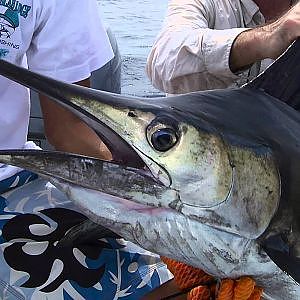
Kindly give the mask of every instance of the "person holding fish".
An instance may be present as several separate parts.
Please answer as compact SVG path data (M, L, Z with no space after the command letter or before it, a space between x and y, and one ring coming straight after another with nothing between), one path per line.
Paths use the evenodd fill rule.
M168 7L168 11L163 27L156 40L148 57L146 71L153 85L160 90L170 94L180 94L195 91L236 86L241 86L255 77L269 65L272 61L285 51L290 44L300 35L300 4L295 4L299 1L285 0L276 0L272 1L264 0L171 0Z
M46 180L26 170L0 163L0 299L116 299L120 297L125 300L138 299L173 276L157 256L125 241L112 232L89 221L67 197ZM100 68L114 57L108 37L99 17L96 0L70 0L60 1L26 0L14 1L2 0L0 4L0 60L4 60L53 78L83 86L89 86L89 77L91 72ZM82 121L66 110L50 101L48 97L41 95L41 104L44 116L46 133L51 143L59 150L110 159L110 154L98 136ZM27 139L30 106L28 89L8 79L0 76L0 103L1 107L0 122L0 149L34 149L39 148ZM38 85L44 85L41 80Z

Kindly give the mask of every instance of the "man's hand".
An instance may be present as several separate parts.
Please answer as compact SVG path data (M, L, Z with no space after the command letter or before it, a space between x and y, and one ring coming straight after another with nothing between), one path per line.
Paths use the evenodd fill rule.
M269 58L275 59L285 51L292 42L300 36L300 3L298 3L285 14L276 21L267 25L261 28L266 32L269 37L269 41L266 47L268 51L267 56Z
M242 32L236 39L231 49L230 62L229 61L232 72L236 72L258 61L268 58L276 59L279 56L288 48L290 44L300 36L300 3L298 3L285 14L275 21L264 26Z

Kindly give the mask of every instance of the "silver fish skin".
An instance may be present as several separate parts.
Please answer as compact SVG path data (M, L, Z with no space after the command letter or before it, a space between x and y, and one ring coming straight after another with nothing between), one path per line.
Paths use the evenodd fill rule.
M38 91L46 94L81 118L97 132L112 151L114 162L106 162L82 156L41 151L0 151L0 162L21 166L47 177L71 199L91 220L108 228L125 238L153 252L179 260L203 269L217 278L251 276L264 288L264 299L280 299L295 300L300 298L299 273L297 266L300 257L299 210L300 183L298 177L300 166L300 116L298 111L290 106L297 107L297 103L291 101L299 95L298 87L300 80L296 80L293 72L300 73L294 59L300 56L299 43L288 50L266 73L249 85L240 89L208 91L167 98L147 99L121 96L65 84L0 61L0 73ZM276 80L277 69L286 69L287 63L291 67L283 80L278 80L275 90L269 82ZM283 236L288 254L273 246L268 240ZM293 83L285 93L278 94L278 86L285 86L290 77Z

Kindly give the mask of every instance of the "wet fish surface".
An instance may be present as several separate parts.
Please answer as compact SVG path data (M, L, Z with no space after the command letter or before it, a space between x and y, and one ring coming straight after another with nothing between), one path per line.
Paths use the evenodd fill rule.
M218 278L252 276L264 290L264 299L300 299L300 134L300 40L296 42L261 75L242 88L199 92L166 98L147 99L107 93L60 82L18 67L0 60L0 74L47 95L77 115L96 131L112 152L113 161L103 161L88 157L66 153L28 150L0 150L0 161L29 169L48 178L60 189L94 222L151 251L198 267Z

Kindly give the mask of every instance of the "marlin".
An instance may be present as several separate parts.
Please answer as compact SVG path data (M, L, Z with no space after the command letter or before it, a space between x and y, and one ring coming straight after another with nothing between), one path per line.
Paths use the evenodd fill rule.
M74 113L95 130L111 151L114 160L108 161L67 153L43 151L0 150L0 162L29 169L47 178L66 194L90 220L151 251L200 268L218 278L236 278L247 275L253 277L264 290L263 299L300 300L300 114L300 40L296 42L262 74L243 88L197 92L171 97L150 99L113 94L63 83L21 68L4 61L0 61L0 74L48 96Z

